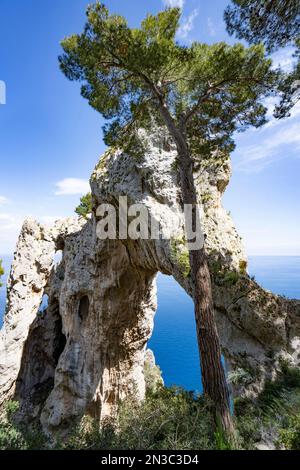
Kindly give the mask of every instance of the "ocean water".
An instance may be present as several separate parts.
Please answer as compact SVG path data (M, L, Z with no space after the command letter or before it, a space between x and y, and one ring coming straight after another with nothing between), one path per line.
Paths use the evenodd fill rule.
M199 358L195 328L195 324L193 308L193 302L181 287L170 277L158 274L158 308L155 318L155 327L149 346L155 353L156 360L162 371L165 384L169 386L175 384L190 390L202 390L199 362ZM260 256L256 257L249 257L249 271L263 287L275 293L287 296L287 297L300 299L300 257L281 257ZM0 326L5 306L5 286L0 289ZM7 274L10 264L10 257L1 257Z

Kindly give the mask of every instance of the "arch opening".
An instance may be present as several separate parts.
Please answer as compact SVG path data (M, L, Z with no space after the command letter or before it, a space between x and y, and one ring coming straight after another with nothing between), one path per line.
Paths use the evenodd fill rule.
M48 307L49 303L49 296L46 294L44 294L42 298L40 306L38 310L38 315L44 315Z
M63 258L63 247L59 248L61 249L57 249L53 257L54 266L57 267L61 262Z
M194 314L194 307L193 300L175 280L172 276L167 276L159 273L157 278L158 307L155 317L153 334L148 344L149 348L154 352L156 363L161 369L165 385L168 386L176 385L195 392L202 392L202 388L199 355Z

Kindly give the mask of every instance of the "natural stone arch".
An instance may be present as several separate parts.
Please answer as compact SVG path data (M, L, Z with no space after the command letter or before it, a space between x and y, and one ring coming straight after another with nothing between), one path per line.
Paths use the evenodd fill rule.
M58 222L48 229L32 220L27 220L22 229L17 246L9 282L8 305L0 338L0 403L14 396L23 396L22 383L16 387L18 377L28 377L26 366L35 342L31 327L37 324L36 316L44 293L49 295L49 311L58 304L61 321L61 332L66 338L65 346L52 370L53 382L46 401L40 400L41 407L35 408L30 400L22 409L23 418L40 419L46 432L68 432L76 420L87 412L99 418L115 413L118 399L123 399L134 393L138 399L143 399L145 388L143 372L146 345L152 331L156 302L155 276L158 271L173 276L190 296L194 295L192 283L172 248L173 240L101 241L96 237L95 208L102 202L109 202L117 206L118 197L126 194L130 203L142 203L154 218L166 225L169 216L182 212L180 194L174 168L176 153L171 144L166 151L163 134L154 132L149 141L149 150L139 161L119 151L107 153L92 175L93 214L90 220L74 218ZM281 357L287 358L294 366L299 366L300 302L287 300L263 290L245 272L245 254L231 218L222 207L221 198L230 177L229 159L215 155L213 160L198 168L195 177L203 210L203 224L213 283L215 308L223 352L230 370L241 368L251 371L249 382L235 385L234 393L256 396L262 388L266 379L276 377ZM89 311L83 323L78 314L80 299L89 297ZM63 256L59 266L54 265L54 252L63 249ZM41 337L51 336L51 321Z
M64 258L66 265L64 269L65 275L60 287L60 309L62 313L63 329L67 339L66 347L61 357L55 372L54 386L45 404L41 417L45 429L51 433L57 430L68 429L72 422L87 413L99 419L114 414L119 401L130 395L134 395L141 400L146 392L143 373L146 347L153 328L153 319L156 309L155 271L148 269L138 269L131 264L126 247L120 242L103 244L101 251L81 257L75 256L78 275L73 276L74 282L70 281L69 270L75 269L75 259L70 263L71 252L75 255L74 246L82 241L72 237L66 243ZM88 313L82 320L79 313L82 308L82 299L89 298ZM84 276L79 276L79 272L85 272ZM94 229L91 224L87 230Z

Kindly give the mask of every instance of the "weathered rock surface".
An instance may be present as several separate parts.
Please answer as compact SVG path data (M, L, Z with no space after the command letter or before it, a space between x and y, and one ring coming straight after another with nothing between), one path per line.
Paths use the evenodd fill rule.
M18 242L9 282L7 311L0 339L0 400L14 397L21 402L20 419L29 421L39 419L47 432L66 431L85 413L101 418L115 412L118 401L133 393L142 400L145 392L144 367L147 342L151 336L156 308L156 275L159 271L173 276L191 296L193 291L184 256L182 203L175 170L176 152L166 136L157 133L150 138L148 151L140 161L120 152L107 152L96 168L91 178L94 212L90 221L75 218L56 223L54 227L46 228L31 220L25 222ZM300 302L287 300L263 290L246 273L246 259L241 240L230 217L221 205L221 198L230 178L230 159L215 158L198 168L195 175L199 198L203 208L202 220L214 284L214 295L218 327L234 393L257 395L267 378L275 378L282 357L296 365L300 362ZM119 196L127 196L129 204L142 203L147 209L150 216L165 230L171 218L178 222L178 233L176 239L143 240L99 240L96 234L97 220L96 209L100 203L110 203L117 207ZM49 296L47 312L38 314L44 293ZM62 249L62 261L56 266L53 254Z
M12 396L15 390L16 379L20 369L24 346L30 330L36 319L42 303L43 296L53 270L56 247L60 242L60 237L64 238L73 231L79 230L83 225L83 221L69 218L57 223L51 228L42 226L32 219L27 219L24 223L18 240L7 288L7 306L3 329L0 334L0 405L8 396Z

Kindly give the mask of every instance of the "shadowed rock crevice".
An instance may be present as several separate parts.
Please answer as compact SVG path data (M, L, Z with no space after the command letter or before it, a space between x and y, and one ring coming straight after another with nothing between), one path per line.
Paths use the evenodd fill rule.
M66 338L62 330L62 320L60 315L58 302L55 299L44 312L39 314L30 327L27 340L24 345L20 369L16 382L14 399L20 402L19 420L25 421L29 418L33 419L40 415L41 410L45 402L54 386L54 381L55 371L61 355L66 345Z
M82 322L86 320L89 314L89 300L88 296L83 296L82 298L81 296L79 303L78 314Z

